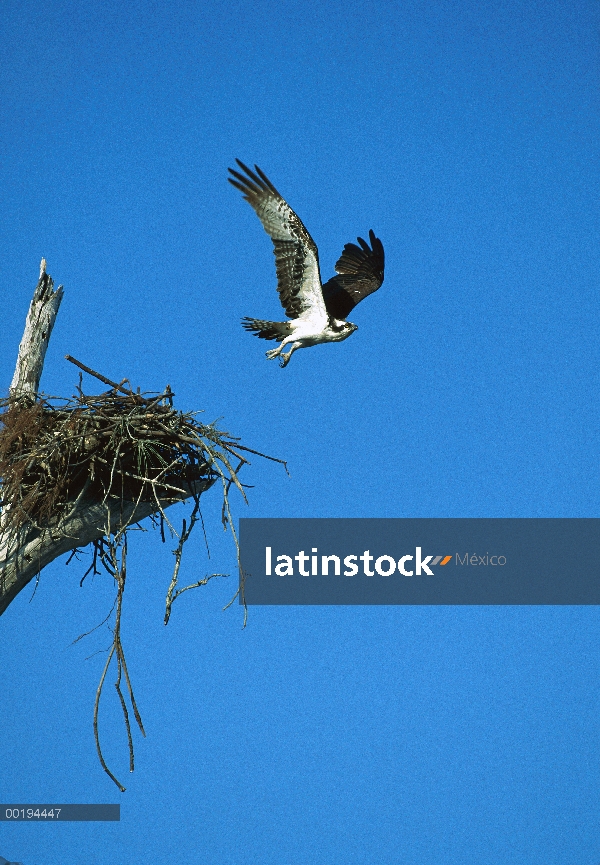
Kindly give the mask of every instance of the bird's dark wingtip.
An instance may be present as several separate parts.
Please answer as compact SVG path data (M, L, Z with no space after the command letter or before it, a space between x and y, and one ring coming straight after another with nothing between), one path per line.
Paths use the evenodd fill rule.
M371 228L369 231L369 237L371 244L372 250L378 254L383 257L384 253L383 245L381 240L377 237Z

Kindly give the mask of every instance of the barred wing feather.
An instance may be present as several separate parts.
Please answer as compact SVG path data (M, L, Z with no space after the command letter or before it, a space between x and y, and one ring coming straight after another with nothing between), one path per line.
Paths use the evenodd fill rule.
M230 168L229 182L243 193L244 198L250 203L273 242L280 300L287 316L292 319L303 317L319 318L326 322L327 318L319 271L318 252L315 243L300 219L278 192L262 171L255 164L255 173L239 160L235 160L245 174Z

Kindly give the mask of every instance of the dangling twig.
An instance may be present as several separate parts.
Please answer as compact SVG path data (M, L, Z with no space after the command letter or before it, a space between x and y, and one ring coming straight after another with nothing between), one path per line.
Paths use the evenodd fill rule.
M94 732L97 750L102 767L122 792L126 790L109 769L104 759L99 739L98 724L98 709L105 679L113 654L117 659L117 677L115 685L122 708L128 743L130 771L134 772L134 747L126 702L121 689L121 676L124 674L130 700L134 715L143 736L146 735L130 681L121 639L121 626L122 604L126 578L127 542L126 532L112 540L110 533L110 513L107 508L107 532L105 536L105 548L100 553L101 561L117 583L116 611L112 646L98 687L94 711ZM121 552L120 562L118 554L119 548Z

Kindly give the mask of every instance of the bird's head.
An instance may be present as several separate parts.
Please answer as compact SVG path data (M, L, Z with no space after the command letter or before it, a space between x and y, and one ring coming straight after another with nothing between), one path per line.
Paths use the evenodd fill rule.
M358 328L358 326L350 322L344 322L342 327L339 333L338 340L341 341L346 339L354 333Z
M329 330L330 338L334 341L342 341L349 337L352 333L358 329L357 325L343 320L330 319L329 324Z

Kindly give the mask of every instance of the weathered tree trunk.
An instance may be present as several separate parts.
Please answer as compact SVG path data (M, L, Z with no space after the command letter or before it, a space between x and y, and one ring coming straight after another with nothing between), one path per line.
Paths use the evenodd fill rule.
M190 485L181 483L182 493L168 498L159 497L160 506L154 502L108 500L105 504L83 500L73 502L70 512L43 529L25 523L16 533L7 529L6 513L0 516L0 616L15 597L45 566L64 553L87 545L105 535L107 531L116 532L191 496L199 494L213 484L210 479L196 481ZM39 279L28 314L10 392L10 399L36 399L48 343L63 295L62 285L54 292L52 278L45 272L46 262L42 259Z
M42 259L40 267L40 275L29 310L23 335L19 349L17 363L10 390L11 397L29 396L35 398L38 390L47 348L63 295L63 285L54 292L52 279L46 272L46 260Z
M53 527L41 531L30 526L22 528L17 538L11 542L0 540L0 616L20 591L47 565L61 555L77 548L82 548L105 535L108 530L107 523L110 519L110 533L116 532L128 525L133 524L159 511L157 503L141 502L124 502L122 507L119 501L113 504L114 511L107 511L107 505L98 503L75 506L71 515ZM159 499L161 508L166 508L195 494L199 494L212 485L210 481L195 483L187 495L171 499Z

